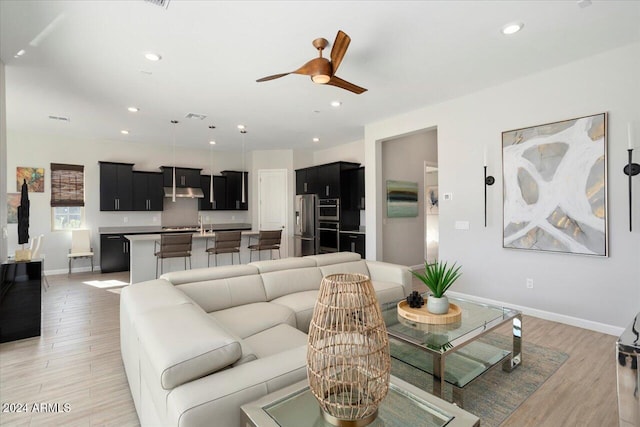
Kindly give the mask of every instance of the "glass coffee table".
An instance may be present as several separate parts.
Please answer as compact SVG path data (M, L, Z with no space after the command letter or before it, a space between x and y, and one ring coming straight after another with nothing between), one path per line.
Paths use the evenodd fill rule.
M435 325L408 320L398 314L396 303L382 305L382 312L390 339L391 356L398 360L433 376L433 394L443 398L445 382L454 386L452 396L454 402L462 407L463 401L462 391L465 386L501 361L503 370L510 372L522 362L521 348L522 342L522 313L518 310L450 297L450 302L459 306L462 312L461 319L455 323ZM508 322L512 322L512 348L508 350L500 348L478 340L481 336Z
M480 425L479 418L454 405L432 395L398 378L392 376L388 393L378 410L378 417L368 426L373 427L403 427L410 426L433 427L476 427ZM322 417L319 405L309 388L308 381L304 380L268 395L252 403L242 405L242 427L331 427Z

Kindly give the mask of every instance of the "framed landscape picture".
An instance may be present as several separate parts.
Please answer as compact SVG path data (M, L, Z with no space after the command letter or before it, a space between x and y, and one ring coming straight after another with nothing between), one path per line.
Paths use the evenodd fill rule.
M414 217L418 216L418 186L417 182L398 181L392 180L386 180L387 192L387 217Z
M21 193L7 193L7 223L9 224L13 223L17 224L18 222L17 209L20 204L21 197Z
M607 117L605 113L503 132L502 137L504 198L503 207L503 248L509 248L588 255L607 256L608 244L607 225Z

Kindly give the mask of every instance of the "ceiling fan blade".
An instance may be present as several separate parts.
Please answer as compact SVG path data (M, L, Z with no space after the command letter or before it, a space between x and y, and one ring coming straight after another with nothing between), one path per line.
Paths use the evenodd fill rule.
M283 77L287 75L291 74L290 71L289 73L285 73L273 75L261 78L255 81L259 82L262 82L271 80Z
M368 89L363 88L351 83L344 80L334 75L326 84L338 87L352 92L358 94L364 93Z
M336 72L342 60L345 55L351 40L349 36L345 33L339 29L331 51L331 61L333 68L333 73Z

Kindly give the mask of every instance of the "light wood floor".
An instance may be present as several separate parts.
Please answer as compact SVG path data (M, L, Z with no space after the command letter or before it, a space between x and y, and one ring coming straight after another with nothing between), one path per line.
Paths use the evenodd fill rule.
M128 274L96 274L82 273L49 277L50 287L43 295L42 337L0 344L0 399L2 403L15 403L28 404L29 413L0 413L0 425L49 426L53 425L78 426L100 425L121 426L136 426L138 422L122 365L119 347L119 295L116 291L95 287L109 285L108 281L127 280ZM617 409L615 373L615 337L526 316L523 321L523 335L525 340L570 354L569 360L503 423L504 427L545 426L554 427L581 426L605 427L617 425ZM58 404L61 411L65 402L70 405L69 412L47 413L33 413L33 403ZM510 332L507 324L500 332L508 336Z

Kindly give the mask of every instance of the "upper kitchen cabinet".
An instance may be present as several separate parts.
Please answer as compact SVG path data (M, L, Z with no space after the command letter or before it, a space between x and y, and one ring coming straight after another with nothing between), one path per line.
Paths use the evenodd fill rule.
M365 209L365 195L364 172L364 166L357 169L351 169L343 171L341 175L341 207L346 210L361 210Z
M175 177L176 187L181 188L200 188L201 184L200 177L200 173L201 169L175 167ZM162 166L164 187L173 187L173 166Z
M310 167L312 168L307 168L296 170L296 194L317 194L318 181L318 168L314 167Z
M205 196L199 200L199 210L227 210L227 188L227 178L224 176L213 176L213 202L211 202L210 192L211 186L211 176L207 175L201 175L201 187Z
M133 171L133 210L138 211L162 211L164 198L163 181L163 174L159 172L151 172Z
M103 162L99 162L100 166L100 211L125 211L133 209L133 164L125 163Z
M248 210L248 199L249 195L248 188L248 172L232 171L222 171L221 173L226 179L226 199L227 203L226 208L228 210ZM245 202L242 201L243 178L244 180Z
M341 198L341 173L346 170L356 169L360 166L358 163L344 162L340 161L322 165L296 170L296 194L316 194L321 198Z

